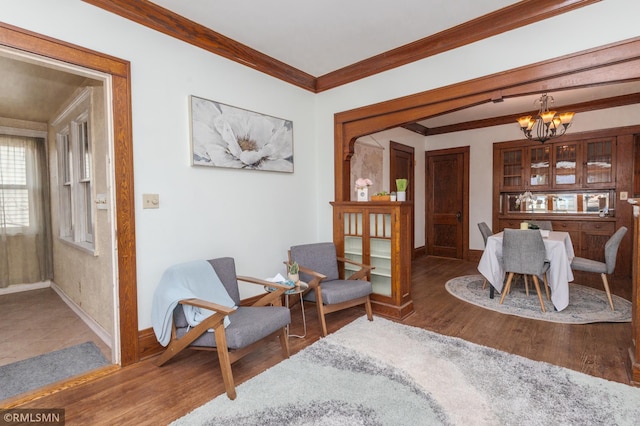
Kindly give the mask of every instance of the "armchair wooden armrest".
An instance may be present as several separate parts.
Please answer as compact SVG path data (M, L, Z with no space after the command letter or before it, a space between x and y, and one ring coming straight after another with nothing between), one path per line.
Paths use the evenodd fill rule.
M316 287L326 278L326 276L320 273L308 268L304 267L300 265L299 267L299 271L312 276L312 280L308 283L309 287L308 291Z
M237 280L253 284L262 286L266 286L277 289L275 291L269 292L253 304L254 307L270 305L278 306L282 306L282 295L288 290L292 287L277 283L276 283L252 277L244 276L236 276Z
M336 257L339 262L347 263L358 266L362 269L356 271L346 279L351 280L355 280L366 279L369 272L375 268L374 266L368 265L358 262L354 261L354 260L342 257Z
M185 304L201 308L210 310L221 313L227 315L231 314L236 310L233 308L231 308L211 302L194 298L189 299L185 299L178 302L181 304Z

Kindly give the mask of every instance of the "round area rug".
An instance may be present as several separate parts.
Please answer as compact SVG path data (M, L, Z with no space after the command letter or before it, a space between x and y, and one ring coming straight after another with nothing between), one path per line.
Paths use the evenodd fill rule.
M500 295L497 291L494 299L489 299L489 285L483 290L483 275L469 275L455 278L450 280L445 284L447 291L456 297L466 302L501 313L508 314L534 319L560 323L583 324L601 322L631 322L632 303L616 295L612 295L615 311L611 311L605 292L593 288L571 283L570 286L569 306L560 312L556 312L551 302L547 299L541 284L546 312L541 311L539 302L534 286L530 283L529 297L525 294L524 283L514 283L509 294L505 298L503 305L499 303Z

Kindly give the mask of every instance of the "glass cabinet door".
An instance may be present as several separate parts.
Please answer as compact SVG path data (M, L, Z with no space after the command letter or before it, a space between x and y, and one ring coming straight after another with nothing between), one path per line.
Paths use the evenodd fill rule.
M531 187L537 189L550 186L550 165L551 149L548 145L544 146L537 146L529 148L529 154L530 158L529 165L529 177Z
M362 213L352 212L344 212L344 257L345 257L359 263L363 263L363 230ZM360 269L357 266L346 263L345 266L345 275L347 276Z
M574 187L579 184L578 179L578 169L580 165L578 161L578 146L575 142L570 144L559 144L555 145L554 160L555 178L554 183L554 187L558 188L565 187Z
M370 265L376 267L371 272L371 281L374 293L390 297L392 293L391 242L392 231L391 222L391 214L385 213L369 213L369 220L370 248Z
M517 188L522 187L524 183L523 174L524 150L520 148L516 149L506 149L501 152L502 180L501 185L503 189Z
M602 184L611 183L614 181L613 166L613 147L614 145L611 139L606 141L586 142L586 158L584 174L587 184Z

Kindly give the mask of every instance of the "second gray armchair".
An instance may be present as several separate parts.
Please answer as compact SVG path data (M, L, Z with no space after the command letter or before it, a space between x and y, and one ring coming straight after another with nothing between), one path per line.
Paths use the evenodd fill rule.
M318 243L294 246L289 249L289 263L296 262L300 265L299 275L301 280L309 284L309 288L304 295L304 300L316 304L318 316L321 326L322 337L327 335L326 314L354 306L363 305L369 320L373 320L370 298L372 291L372 285L367 279L371 266L355 262L349 259L337 256L335 244L328 242ZM352 268L345 268L345 276L349 270L353 272L343 280L339 274L339 262Z

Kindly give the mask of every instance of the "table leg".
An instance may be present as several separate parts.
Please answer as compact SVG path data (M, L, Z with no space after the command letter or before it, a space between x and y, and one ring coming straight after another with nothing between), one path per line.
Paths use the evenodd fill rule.
M301 291L300 296L300 300L301 310L303 322L303 335L295 335L289 334L289 325L287 325L287 331L288 337L293 337L302 338L306 337L307 332L306 327L306 319L303 301L303 294ZM285 301L287 309L288 307L289 309L289 303L288 299L289 295L286 295Z

